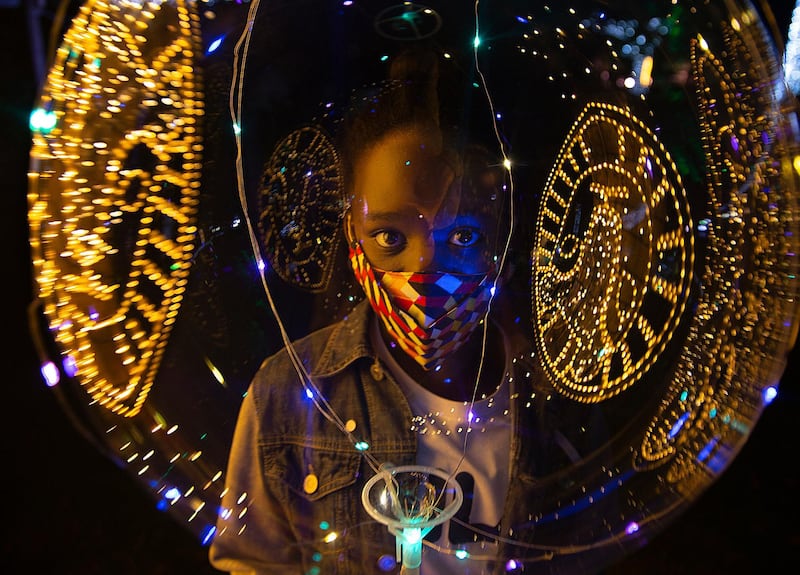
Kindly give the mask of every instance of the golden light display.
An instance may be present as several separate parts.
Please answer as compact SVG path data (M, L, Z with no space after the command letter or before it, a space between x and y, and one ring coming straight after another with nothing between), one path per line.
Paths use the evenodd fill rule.
M587 106L575 123L560 152L542 199L533 252L533 309L536 340L545 367L560 392L581 402L599 402L614 396L636 382L650 368L672 336L686 304L693 271L694 253L691 216L677 169L656 136L628 110L598 102Z
M146 400L183 298L190 260L197 241L195 223L201 169L203 97L195 64L199 48L199 20L186 2L164 3L114 2L88 1L81 9L56 56L39 106L55 118L54 128L34 133L30 179L29 216L35 278L47 320L64 357L73 361L83 387L97 403L120 415L134 416Z
M675 378L645 437L634 464L643 468L662 463L672 455L667 480L685 491L692 489L692 475L713 476L729 456L730 446L743 443L764 400L761 382L778 381L784 363L771 363L768 358L779 357L787 326L793 321L798 269L794 257L798 241L789 230L796 224L797 213L780 207L793 204L781 189L780 180L793 170L790 154L778 163L769 155L767 147L778 142L786 126L769 121L762 111L772 106L764 94L753 87L760 79L751 72L758 67L769 70L769 64L753 57L740 33L741 25L736 19L723 25L724 43L715 47L701 37L692 42L691 65L708 169L708 216L699 224L708 244L699 282L703 286L683 352L675 369Z

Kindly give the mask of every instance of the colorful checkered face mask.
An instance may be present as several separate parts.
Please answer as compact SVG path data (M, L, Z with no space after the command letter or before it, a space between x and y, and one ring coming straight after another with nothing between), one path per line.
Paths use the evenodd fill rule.
M487 311L491 295L492 284L489 273L471 275L447 273L395 272L375 269L369 263L360 244L356 242L350 246L350 261L357 280L362 287L374 310L381 319L386 329L402 350L426 370L434 369L447 354L457 349L467 340Z

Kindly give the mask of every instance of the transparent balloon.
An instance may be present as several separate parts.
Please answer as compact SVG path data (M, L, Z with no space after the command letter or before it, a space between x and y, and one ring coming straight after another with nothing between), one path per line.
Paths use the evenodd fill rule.
M32 144L28 213L38 309L33 321L45 380L81 429L202 543L264 540L272 558L328 573L344 563L371 572L435 572L433 565L480 572L593 573L646 543L691 505L731 464L776 390L798 331L798 136L795 98L787 89L772 38L753 5L745 1L481 2L87 0L65 33L40 96ZM404 198L396 190L408 173L428 187L446 176L459 183L434 210L449 247L435 271L376 265L376 240L395 263L407 247L388 223L366 235L376 205ZM472 249L482 237L460 221L468 207L492 229L464 278L452 272L470 267L453 249ZM437 289L470 292L443 316L431 316L447 297L432 297L427 277L437 274ZM382 499L391 469L409 476L394 483L411 515ZM363 158L411 145L402 165L377 160L373 171ZM405 563L397 550L421 521L421 545ZM230 457L235 436L253 455L254 472ZM241 473L262 477L266 494L238 491ZM352 128L386 117L395 139ZM467 360L457 385L444 377L458 348ZM392 284L430 296L399 304ZM417 372L441 385L418 391ZM426 221L428 205L420 199L413 216Z

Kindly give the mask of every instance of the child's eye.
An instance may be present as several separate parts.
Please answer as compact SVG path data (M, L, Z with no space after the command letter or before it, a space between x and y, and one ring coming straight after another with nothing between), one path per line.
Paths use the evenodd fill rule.
M451 233L448 239L449 243L461 247L470 247L476 244L482 237L480 232L473 228L458 228Z
M373 234L375 241L381 248L390 249L395 249L401 247L405 244L405 238L403 234L394 230L381 230Z

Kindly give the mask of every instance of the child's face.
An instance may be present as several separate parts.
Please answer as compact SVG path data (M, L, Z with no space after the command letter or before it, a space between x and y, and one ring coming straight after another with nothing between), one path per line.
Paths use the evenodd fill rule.
M372 266L387 271L418 272L443 272L473 274L488 272L492 266L498 229L499 178L497 170L472 175L473 185L463 186L462 161L453 153L445 150L439 132L419 128L408 128L390 132L355 160L353 198L350 219L354 235Z

